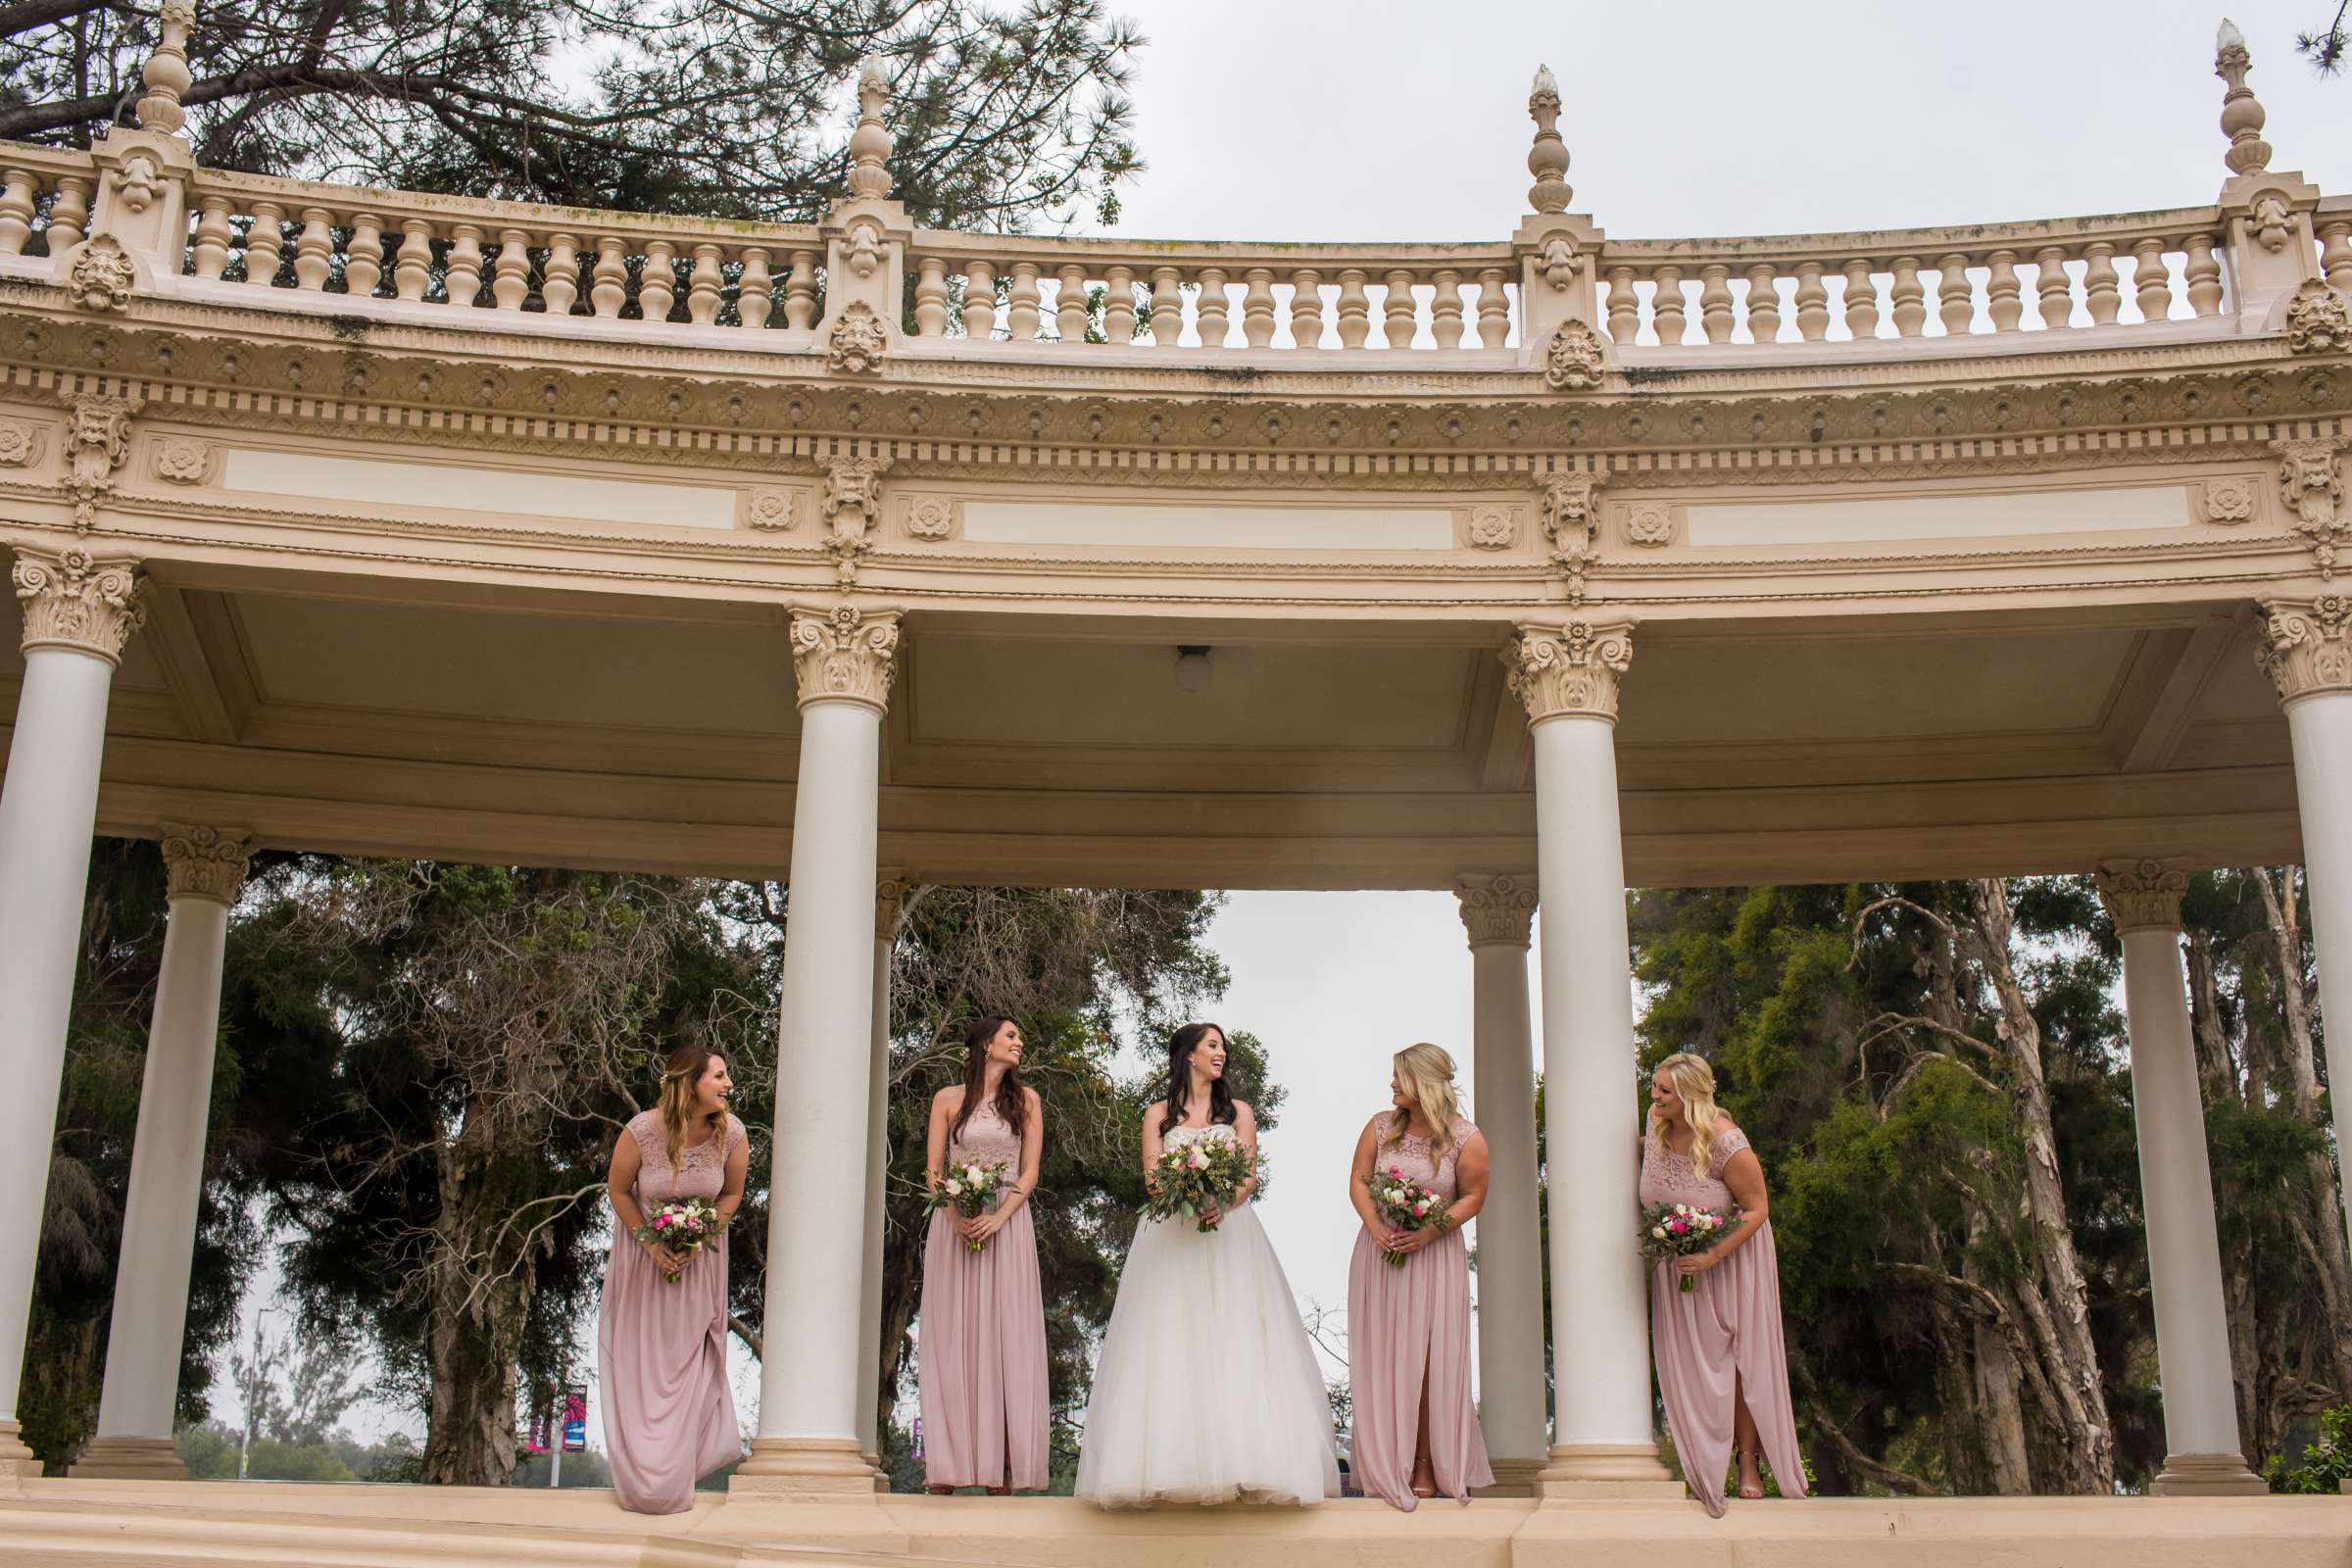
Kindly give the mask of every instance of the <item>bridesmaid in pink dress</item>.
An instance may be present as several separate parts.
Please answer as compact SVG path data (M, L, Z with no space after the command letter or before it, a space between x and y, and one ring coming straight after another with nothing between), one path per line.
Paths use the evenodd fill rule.
M965 1027L966 1079L935 1095L928 1124L926 1181L936 1187L951 1164L1004 1165L1010 1177L994 1211L967 1218L945 1206L932 1212L926 1239L919 1328L919 1386L927 1490L936 1495L978 1484L995 1495L1015 1489L1042 1491L1049 1486L1048 1372L1040 1272L1028 1199L1036 1187L1044 1141L1041 1097L1017 1080L1024 1046L1016 1023L1003 1017L981 1017Z
M733 1086L723 1057L695 1045L671 1053L656 1108L633 1117L617 1140L609 1173L609 1196L617 1220L602 1298L599 1332L606 1437L615 1492L623 1507L643 1513L676 1513L691 1507L696 1480L740 1458L743 1449L726 1363L727 1236L684 1256L633 1234L652 1212L678 1199L705 1198L729 1221L743 1199L749 1143L743 1125L725 1109Z
M1366 1494L1412 1512L1419 1498L1446 1494L1467 1504L1473 1489L1494 1484L1471 1389L1469 1271L1462 1227L1480 1211L1486 1195L1490 1159L1483 1134L1455 1110L1453 1058L1435 1045L1416 1044L1394 1056L1391 1109L1375 1115L1359 1136L1348 1191L1363 1223L1349 1263L1348 1311L1352 1401L1351 1469ZM1448 1226L1392 1233L1372 1200L1370 1182L1393 1169L1447 1200ZM1388 1263L1384 1251L1406 1253L1401 1266Z
M1648 1131L1642 1143L1641 1203L1681 1202L1720 1212L1737 1207L1744 1221L1704 1253L1659 1262L1652 1271L1651 1296L1654 1361L1668 1421L1687 1484L1713 1516L1726 1511L1722 1483L1736 1443L1740 1496L1763 1496L1758 1453L1767 1458L1784 1496L1804 1497L1805 1480L1788 1380L1775 1248L1763 1172L1744 1135L1715 1108L1713 1071L1703 1057L1681 1053L1662 1061L1653 1074ZM1695 1277L1691 1293L1679 1290L1682 1276Z

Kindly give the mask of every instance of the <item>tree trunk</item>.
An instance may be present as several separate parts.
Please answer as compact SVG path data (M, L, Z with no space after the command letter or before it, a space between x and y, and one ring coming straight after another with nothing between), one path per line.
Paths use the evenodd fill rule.
M426 1342L429 1383L428 1421L421 1479L428 1484L505 1486L512 1482L514 1465L517 1369L531 1298L533 1274L528 1258L495 1256L493 1240L510 1216L479 1175L495 1154L493 1117L477 1099L455 1137L441 1144L438 1152L440 1209L422 1283L429 1318Z

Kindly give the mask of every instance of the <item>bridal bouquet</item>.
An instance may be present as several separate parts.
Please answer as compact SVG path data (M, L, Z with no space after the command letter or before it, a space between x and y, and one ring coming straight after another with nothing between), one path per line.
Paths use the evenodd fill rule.
M1008 1169L1003 1163L987 1164L968 1162L959 1166L950 1166L926 1194L926 1210L952 1207L964 1218L976 1217L994 1208L1009 1177ZM967 1250L975 1253L984 1250L985 1242L974 1238L966 1241Z
M1235 1140L1203 1140L1164 1151L1147 1174L1148 1197L1143 1210L1148 1217L1159 1221L1181 1216L1197 1220L1200 1233L1214 1231L1217 1223L1201 1216L1203 1209L1230 1207L1237 1200L1242 1188L1257 1174L1257 1159Z
M726 1222L710 1201L692 1197L662 1205L632 1231L632 1237L641 1242L650 1243L676 1253L689 1254L714 1242L724 1230ZM664 1281L678 1284L683 1274L663 1268Z
M1370 1196L1383 1221L1396 1231L1435 1230L1442 1233L1452 1225L1449 1205L1441 1195L1406 1178L1398 1167L1391 1165L1385 1175L1375 1176L1370 1185ZM1406 1252L1383 1250L1384 1259L1392 1266L1401 1266L1406 1260Z
M1737 1210L1726 1215L1681 1203L1656 1203L1642 1209L1641 1245L1644 1256L1655 1261L1702 1253L1735 1229L1740 1220ZM1695 1290L1695 1276L1682 1275L1679 1282L1679 1290L1686 1293Z

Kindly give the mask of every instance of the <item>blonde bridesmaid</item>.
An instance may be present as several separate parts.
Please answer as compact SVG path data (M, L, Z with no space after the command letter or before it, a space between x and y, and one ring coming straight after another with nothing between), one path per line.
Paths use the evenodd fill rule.
M1716 1211L1739 1208L1743 1221L1705 1252L1656 1263L1651 1279L1652 1351L1669 1426L1687 1484L1713 1516L1725 1512L1723 1479L1736 1445L1740 1497L1763 1496L1759 1457L1769 1461L1784 1496L1805 1496L1805 1479L1792 1417L1780 1303L1776 1250L1763 1171L1744 1135L1716 1107L1713 1070L1703 1057L1680 1053L1661 1061L1653 1074L1647 1130L1642 1141L1641 1202L1684 1202ZM1691 1293L1679 1289L1684 1275L1696 1280Z
M928 1123L926 1181L935 1188L951 1163L1003 1164L1010 1177L994 1210L966 1218L949 1206L933 1211L927 1235L919 1324L919 1389L928 1491L942 1494L975 1484L998 1495L1013 1489L1044 1491L1049 1483L1047 1358L1039 1263L1028 1200L1037 1186L1043 1142L1042 1102L1017 1076L1024 1049L1019 1027L1007 1017L975 1018L964 1030L965 1080L935 1095Z
M1462 1228L1484 1206L1490 1158L1482 1133L1456 1110L1453 1058L1435 1045L1415 1044L1394 1056L1391 1108L1374 1116L1360 1135L1350 1173L1349 1196L1363 1222L1349 1265L1348 1318L1353 1417L1351 1463L1365 1493L1411 1512L1419 1498L1446 1495L1467 1503L1474 1489L1494 1481L1474 1404L1470 1375L1469 1261ZM1381 1217L1370 1192L1372 1180L1394 1170L1445 1200L1450 1219L1446 1228L1393 1231ZM1405 1253L1401 1266L1385 1260L1390 1251Z

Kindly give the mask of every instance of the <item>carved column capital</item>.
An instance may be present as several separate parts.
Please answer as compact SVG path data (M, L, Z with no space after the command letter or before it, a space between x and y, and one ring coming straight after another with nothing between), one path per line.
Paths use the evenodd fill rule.
M2186 872L2174 862L2150 858L2133 861L2104 862L2094 869L2098 891L2120 934L2144 929L2180 930L2181 919L2181 903L2189 882Z
M1503 652L1510 689L1522 699L1531 724L1561 716L1592 717L1614 722L1618 712L1620 680L1631 664L1633 625L1627 622L1597 623L1577 619L1561 625L1526 625Z
M1466 928L1469 947L1509 946L1524 950L1530 945L1533 916L1538 905L1537 885L1533 874L1464 874L1456 878L1455 889L1459 914Z
M2256 662L2273 680L2282 705L2319 694L2352 692L2352 641L2346 634L2352 623L2352 595L2328 594L2308 602L2267 600L2262 603L2264 614Z
M887 942L895 939L905 898L912 883L910 872L904 867L881 867L877 874L875 917L875 934L878 941Z
M168 898L175 900L186 896L233 906L247 874L252 848L250 834L242 830L166 822L162 824L162 851L168 870Z
M24 615L22 647L26 652L45 647L60 647L87 653L116 665L130 636L144 623L146 609L140 598L141 578L138 559L122 555L99 556L76 546L55 554L19 546L11 574Z
M895 673L900 614L897 611L862 612L843 604L828 611L794 610L790 635L801 709L827 702L848 702L884 711Z

